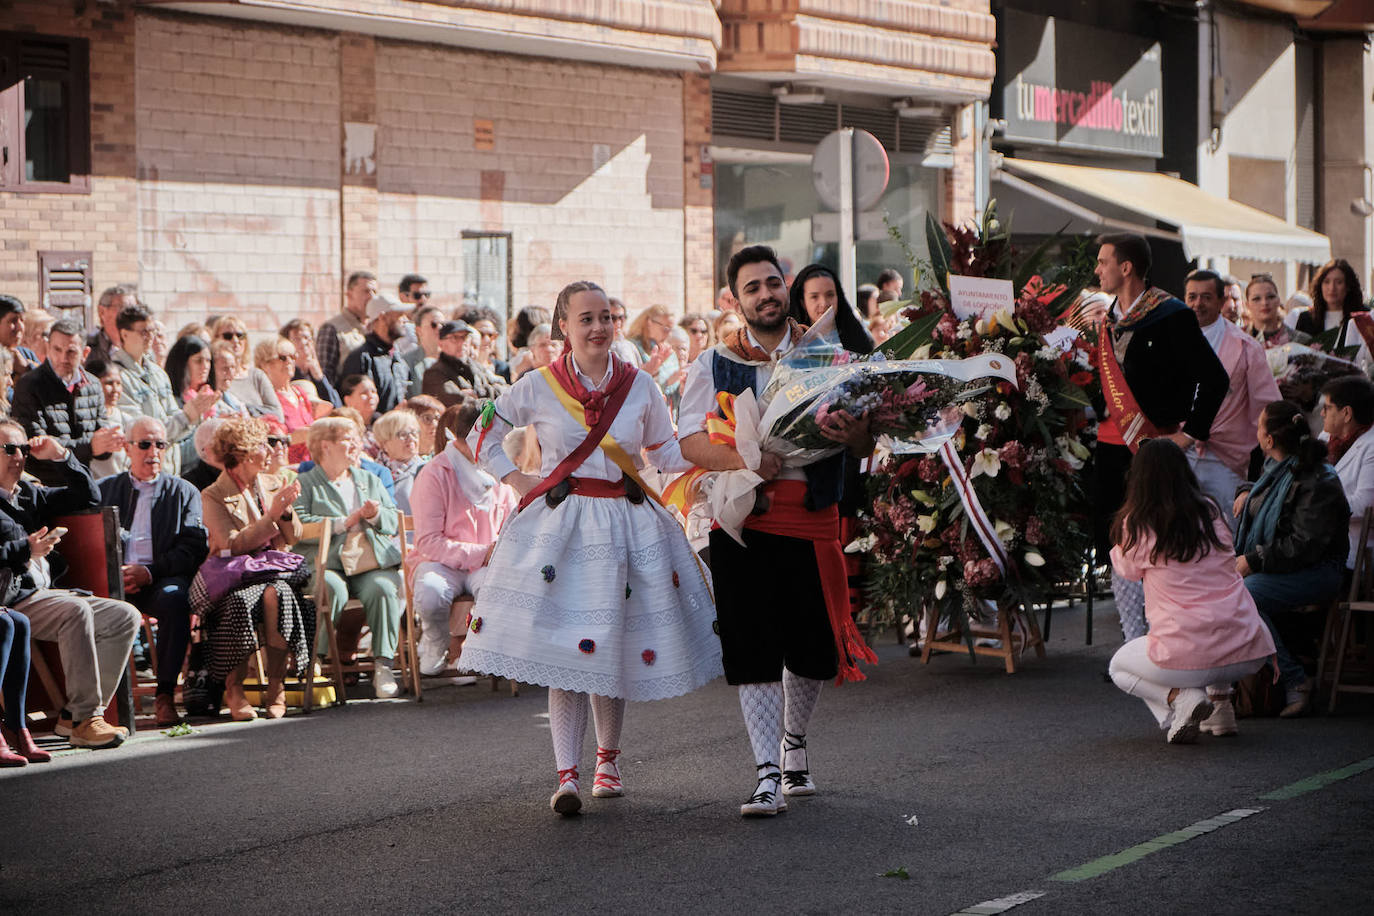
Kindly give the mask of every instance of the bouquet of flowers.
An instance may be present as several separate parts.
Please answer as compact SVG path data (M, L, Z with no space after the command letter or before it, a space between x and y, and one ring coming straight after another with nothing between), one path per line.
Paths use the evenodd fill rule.
M1300 405L1306 411L1310 412L1316 408L1321 389L1327 381L1340 376L1360 373L1360 368L1356 363L1305 345L1290 343L1266 350L1265 355L1283 397Z
M761 423L764 449L782 456L790 466L805 465L840 451L842 446L822 434L827 415L843 411L855 418L869 418L871 432L891 453L933 452L956 431L963 416L961 403L988 390L989 385L976 380L996 376L1014 385L1017 376L1009 361L991 356L969 360L893 360L880 351L868 357L857 357L842 348L828 315L804 336L795 349L780 361L762 395L765 410Z
M934 605L953 620L980 615L989 600L1019 605L1078 577L1090 539L1086 498L1078 476L1096 436L1087 411L1097 383L1092 332L1066 329L1089 270L1082 251L1065 268L1043 269L1040 252L1014 270L1008 244L991 208L978 226L955 229L929 221L927 232L933 265L918 270L918 295L901 314L908 324L884 345L889 356L959 360L995 356L1013 367L1016 379L965 393L950 442L1008 560L1005 574L975 531L944 459L949 457L878 450L868 484L870 506L860 514L861 534L846 549L870 555L868 612L879 623ZM1014 308L961 319L952 309L945 277L957 266L970 275L1013 279Z

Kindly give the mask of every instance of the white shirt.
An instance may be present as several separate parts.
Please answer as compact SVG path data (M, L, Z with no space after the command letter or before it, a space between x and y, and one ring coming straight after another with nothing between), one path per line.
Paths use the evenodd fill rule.
M1202 328L1201 329L1204 336L1215 353L1219 353L1221 345L1226 335L1227 329L1227 320L1218 317L1212 324Z
M1359 540L1365 510L1374 504L1374 427L1356 439L1335 466L1336 473L1341 481L1351 510L1349 526L1350 551L1346 567L1352 570L1359 547Z
M717 410L713 365L717 350L723 359L732 359L734 354L728 354L723 344L702 352L689 368L679 408L679 434L683 436L706 430L706 417ZM793 342L789 332L770 353L770 363L757 365L753 392L760 398L770 379L777 361L793 349ZM761 350L765 349L754 336L751 330L746 327L747 342Z
M349 515L361 507L361 496L351 473L345 474L339 481L329 481L341 495L346 509ZM347 518L335 518L332 524L333 534L342 534L347 530L344 524Z
M477 455L479 464L499 481L518 468L501 447L502 440L513 427L534 426L542 454L541 475L546 477L587 438L587 429L570 415L540 371L525 373L495 403L496 415ZM640 450L647 450L650 461L660 472L681 473L694 467L682 458L669 410L662 394L648 373L637 371L630 391L610 427L609 434L632 459L637 470L645 466ZM571 475L616 482L625 475L603 450L598 447ZM572 361L578 381L587 389L602 389L611 378L611 368L601 380L594 382ZM474 425L467 442L475 450L482 431L479 425Z
M151 481L141 481L131 475L130 479L138 495L129 531L130 533L125 561L129 564L148 566L154 558L152 537L151 513L153 506L153 497L156 487L156 477Z

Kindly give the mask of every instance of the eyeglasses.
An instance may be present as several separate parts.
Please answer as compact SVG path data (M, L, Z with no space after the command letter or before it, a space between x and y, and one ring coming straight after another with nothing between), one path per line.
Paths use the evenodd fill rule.
M274 435L267 437L267 441L270 447L275 448L289 445L289 438Z
M417 301L431 298L431 293L427 291L412 291L410 294L412 299Z
M227 341L242 340L247 338L247 333L240 331L225 331L220 334L220 339Z
M152 448L155 448L160 451L165 450L169 447L169 443L164 440L141 440L134 444L141 450L146 451Z
M420 423L427 426L432 425L437 425L439 418L438 414L426 414L418 416L418 419Z
M145 339L153 339L156 335L155 329L145 327L140 329L132 328L127 328L119 329L121 331L139 335Z
M3 448L6 455L11 456L15 455L16 453L21 454L27 457L31 451L31 446L27 443L4 443Z
M289 363L293 362L295 358L294 354L279 353L273 358L284 363Z
M419 437L419 432L414 430L405 430L396 434L396 438L407 440L414 440L418 441Z
M481 337L485 339L495 339L499 336L498 332L493 330L494 331L483 331L479 332Z

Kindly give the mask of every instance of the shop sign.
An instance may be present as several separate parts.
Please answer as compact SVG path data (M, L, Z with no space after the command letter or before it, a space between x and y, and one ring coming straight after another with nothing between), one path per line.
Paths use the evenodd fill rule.
M1004 9L997 88L993 99L1002 106L997 116L1006 121L1005 139L1012 142L1133 155L1162 156L1162 75L1159 43L1146 38L1105 30L1060 19Z

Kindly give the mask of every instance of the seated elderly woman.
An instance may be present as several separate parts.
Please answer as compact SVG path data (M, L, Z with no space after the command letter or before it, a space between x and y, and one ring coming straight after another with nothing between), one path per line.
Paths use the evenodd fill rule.
M333 405L314 397L314 387L309 382L293 380L296 356L295 345L289 340L279 336L260 342L254 350L254 358L257 369L262 371L270 382L282 412L281 420L291 439L290 460L297 463L309 456L306 441L309 427L317 417L328 413Z
M421 432L418 418L415 414L403 408L397 408L387 413L377 420L373 427L372 433L380 448L379 462L388 468L393 478L395 503L408 515L412 514L411 490L417 475L429 459L420 453Z
M1258 424L1258 442L1267 460L1258 482L1243 485L1233 507L1239 520L1236 538L1236 566L1274 640L1280 677L1286 696L1282 717L1301 715L1310 703L1311 684L1302 665L1285 645L1274 625L1276 616L1305 605L1329 601L1338 594L1348 553L1350 509L1339 477L1326 460L1326 445L1313 436L1301 407L1289 401L1273 401L1264 408Z
M270 414L282 419L282 409L266 373L259 369L250 369L241 364L238 350L233 343L220 339L211 344L211 368L209 384L220 394L220 398L213 407L211 415L227 415L234 414L258 416Z
M289 651L295 658L294 672L301 675L312 662L311 647L315 629L315 609L303 590L310 573L304 563L295 571L284 571L270 578L256 576L207 606L192 588L193 606L209 636L211 678L225 683L225 703L236 721L257 718L244 693L242 683L248 660L257 647L259 626L265 641L268 716L277 719L285 714L284 679ZM286 550L299 539L302 527L293 505L301 489L264 472L268 461L267 427L255 418L235 417L222 420L215 431L213 450L224 469L217 480L203 491L202 501L211 557L258 554L265 549Z
M399 636L402 607L401 596L400 551L396 539L398 524L395 504L377 477L357 466L362 441L356 426L345 418L324 418L311 425L308 444L316 465L299 475L300 494L295 505L302 522L328 522L332 532L325 573L332 619L337 623L350 596L361 600L372 637L372 651L375 662L374 688L378 697L394 697L400 690L391 667ZM318 549L318 540L303 540L298 548L313 566Z
M445 409L443 404L436 398L421 394L409 398L396 409L409 411L415 415L419 424L420 436L419 453L427 458L432 456L442 449L444 443L436 442L439 420Z
M514 514L519 499L514 490L478 467L465 440L480 411L480 401L470 398L447 409L440 420L447 446L418 476L412 493L415 504L415 544L408 557L416 607L421 619L422 637L419 649L421 674L436 675L445 668L449 639L449 609L455 599L466 592L476 592L475 578L506 519Z

